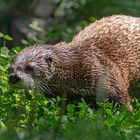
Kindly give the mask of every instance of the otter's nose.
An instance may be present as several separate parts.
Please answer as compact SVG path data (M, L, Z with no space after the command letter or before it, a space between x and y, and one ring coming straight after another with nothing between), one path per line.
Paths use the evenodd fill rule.
M9 78L9 83L14 84L18 83L21 79L19 79L21 78L16 75L10 75Z

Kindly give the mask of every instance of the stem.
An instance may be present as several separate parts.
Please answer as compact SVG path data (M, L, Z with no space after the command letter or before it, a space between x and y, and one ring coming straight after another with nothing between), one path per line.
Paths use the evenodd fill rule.
M57 136L57 134L59 130L61 123L63 115L65 111L66 102L67 94L65 94L67 93L63 94L62 101L61 100L61 105L60 116L58 121L55 127L54 128L52 138L52 140L56 140Z
M36 92L35 97L31 106L32 109L29 115L28 127L27 127L29 131L29 135L32 133L33 129L33 123L36 117L37 112L38 100L38 95Z

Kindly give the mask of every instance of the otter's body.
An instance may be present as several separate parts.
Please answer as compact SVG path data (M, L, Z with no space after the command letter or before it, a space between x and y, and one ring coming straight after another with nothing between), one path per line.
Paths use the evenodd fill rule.
M91 24L74 37L71 43L59 43L53 46L39 45L34 46L26 48L17 55L13 61L10 66L11 71L9 79L10 83L15 86L19 86L28 87L43 93L44 94L49 97L53 97L59 95L67 93L67 97L73 99L77 97L83 97L86 99L90 98L91 100L95 98L102 100L106 100L107 97L109 100L124 104L130 109L130 98L128 94L128 89L130 82L136 78L140 78L140 19L135 17L119 15L117 16L106 17L92 24ZM14 81L15 77L19 80Z

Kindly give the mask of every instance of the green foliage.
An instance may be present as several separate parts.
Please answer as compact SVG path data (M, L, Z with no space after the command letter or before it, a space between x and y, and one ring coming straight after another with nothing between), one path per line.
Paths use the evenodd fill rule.
M104 16L108 16L116 14L123 14L128 15L139 16L140 8L140 1L138 0L133 0L135 1L129 0L104 0L71 0L73 1L66 0L62 0L62 1L58 9L63 9L63 10L65 14L62 18L62 20L59 16L54 18L54 25L48 29L49 30L45 33L44 34L46 37L46 42L49 43L53 43L64 40L62 41L70 42L75 34L77 33L87 25L96 20L96 18L100 18ZM62 21L59 20L61 19Z
M2 26L6 27L10 26L12 17L15 16L17 11L20 10L21 13L23 11L26 10L26 15L27 13L29 8L31 3L32 3L33 0L27 1L29 0L20 1L22 0L0 0L0 10L1 16L0 21L0 25L4 25Z
M3 40L3 47L6 47L6 41L12 41L12 37L11 37L8 35L6 34L5 36L4 34L0 32L0 38L4 39Z
M60 96L50 100L45 99L43 96L37 94L30 91L23 90L19 89L13 89L8 86L8 67L12 56L20 50L18 47L10 50L5 46L0 48L0 110L0 140L44 140L48 139L52 140L56 139L57 140L96 140L100 139L105 140L110 140L111 137L115 140L136 140L140 139L140 102L138 99L134 99L133 103L134 105L134 109L132 113L127 111L123 106L119 107L114 107L109 103L98 103L99 107L97 111L92 110L85 102L86 101L82 100L77 104L79 105L71 104L67 105L65 110L62 115L60 110L64 107L60 105L61 100ZM8 41L12 41L12 38L6 35L5 39ZM0 36L4 38L5 34Z
M68 104L65 109L65 111L62 111L61 98L57 97L53 99L45 99L43 96L33 92L20 89L12 89L8 84L8 67L10 63L12 56L22 49L19 47L11 47L7 48L7 43L12 41L12 38L6 34L0 33L0 40L2 43L0 47L0 116L0 140L55 140L108 140L112 139L117 140L140 140L140 99L134 99L133 102L134 109L133 112L129 112L122 106L118 107L114 107L109 103L98 103L99 109L95 111L86 104L84 100L79 101L78 105L72 104ZM67 0L63 0L62 4L60 6L67 12L64 18L63 24L55 17L56 22L53 26L49 28L47 32L38 27L38 23L34 22L29 26L34 30L38 30L43 38L33 38L32 41L26 41L24 38L22 41L23 44L30 45L35 42L42 43L47 42L51 42L53 43L62 40L69 42L71 41L74 35L91 22L95 22L96 17L100 17L104 15L110 15L118 13L128 14L135 15L139 15L140 8L140 4L139 0L131 1L133 0L97 0L75 0L71 1ZM28 9L29 4L28 0L24 1L18 0L0 0L0 12L3 13L0 20L0 24L6 25L11 23L11 18L14 14L18 8ZM140 90L140 87L138 83L137 89ZM47 35L47 41L44 39Z

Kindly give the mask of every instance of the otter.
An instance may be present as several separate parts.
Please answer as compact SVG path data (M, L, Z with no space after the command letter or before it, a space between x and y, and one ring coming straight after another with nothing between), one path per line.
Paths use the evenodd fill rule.
M103 101L108 100L114 103L124 104L129 110L132 110L131 102L131 98L128 93L128 89L131 82L135 79L140 78L140 18L136 17L129 16L123 15L114 15L109 17L105 17L91 24L78 33L73 39L70 43L61 42L54 45L36 45L29 47L24 48L12 61L9 67L10 72L9 75L9 84L14 87L20 87L34 90L41 93L50 98L58 95L62 96L67 93L67 98L74 100L81 97L90 101L90 102L99 101Z

